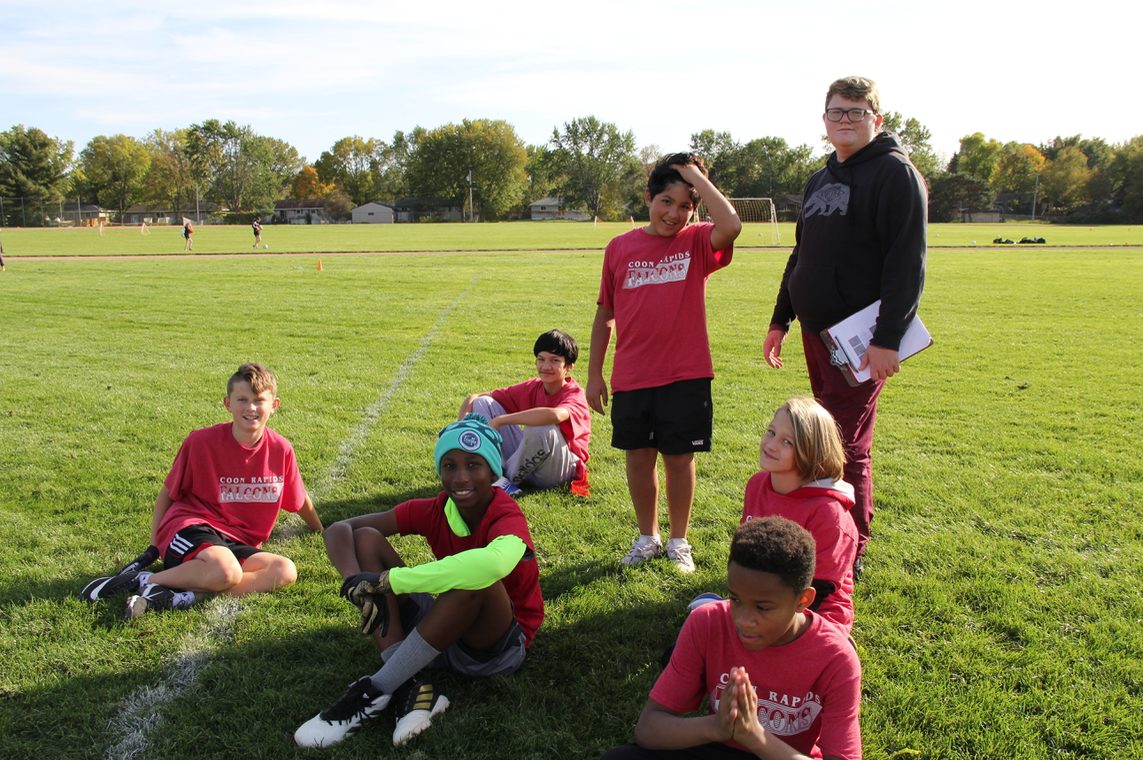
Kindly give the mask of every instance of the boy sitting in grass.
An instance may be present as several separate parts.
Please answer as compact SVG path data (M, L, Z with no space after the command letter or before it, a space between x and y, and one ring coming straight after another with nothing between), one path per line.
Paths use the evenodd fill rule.
M857 760L861 757L859 714L861 671L857 654L843 629L808 610L816 595L812 586L816 546L808 531L783 517L771 516L748 521L738 528L731 544L727 573L728 599L697 607L685 622L670 660L656 683L636 725L636 743L615 748L604 755L605 760L686 758L690 760L748 758L782 759L815 757ZM710 710L703 717L683 717L699 709L705 694Z
M82 591L80 597L91 602L128 592L127 617L138 617L150 609L190 607L207 593L225 593L234 596L271 591L294 582L298 574L291 559L261 550L281 510L298 513L312 531L321 531L323 527L303 484L291 443L265 425L279 404L274 374L256 363L246 363L229 379L223 403L234 420L192 432L184 441L155 503L150 544L161 549L165 569L154 574L129 565L117 575L93 579Z
M433 716L450 706L420 671L427 667L447 668L471 677L513 673L519 666L545 614L533 544L526 519L514 499L492 483L502 475L501 438L482 415L472 414L442 430L434 452L443 490L437 497L406 501L390 510L334 523L325 531L326 552L344 580L340 593L361 610L361 633L372 634L385 665L373 675L360 678L331 706L297 729L294 740L302 747L328 746L341 740L394 701L396 716L393 745L400 745L429 726ZM409 568L387 539L395 534L424 536L437 561Z
M591 418L584 391L569 374L578 358L578 345L572 336L560 330L551 330L539 336L534 345L538 377L506 388L467 396L461 407L458 420L473 412L484 415L503 438L504 477L496 483L511 495L517 494L524 483L540 488L552 488L569 482L574 493L587 496L587 472L588 448L591 431Z
M696 488L695 451L710 451L713 419L711 383L714 374L707 330L705 297L707 280L714 272L730 264L741 223L733 206L710 181L701 159L687 152L664 157L650 174L645 195L651 223L612 239L606 250L592 335L587 397L590 407L602 415L608 402L608 387L604 375L605 357L614 332L617 338L611 381L612 447L625 450L627 482L640 534L621 563L631 567L665 552L678 571L690 573L696 570L687 534ZM665 547L659 536L658 501L659 497L658 456L663 458L670 538ZM712 222L688 224L700 199L706 202Z

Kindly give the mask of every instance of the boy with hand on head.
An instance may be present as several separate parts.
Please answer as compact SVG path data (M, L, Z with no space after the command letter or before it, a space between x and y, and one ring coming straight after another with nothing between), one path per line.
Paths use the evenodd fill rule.
M117 575L94 579L80 592L81 598L92 602L128 592L127 617L137 617L155 608L185 608L202 599L205 593L226 593L232 596L271 591L296 581L296 567L288 558L260 550L261 544L269 537L280 510L298 513L312 531L322 531L322 524L302 482L292 445L266 425L279 404L274 374L257 363L242 364L228 382L224 405L234 420L192 432L183 443L155 503L150 543L161 550L165 569L153 574L130 565Z
M569 375L578 357L578 345L572 336L559 330L551 330L539 336L534 345L538 377L503 389L469 395L460 407L459 420L472 412L485 416L502 437L504 475L496 484L513 496L525 482L540 488L550 488L569 482L574 493L587 496L587 464L591 425L590 412L583 389Z
M763 517L740 525L731 544L727 573L728 600L707 604L694 610L686 620L670 660L653 689L635 728L637 744L620 746L603 755L604 760L701 760L822 758L861 759L859 716L861 670L857 653L843 630L807 609L814 600L813 578L815 548L813 538L805 529L781 517ZM699 709L705 694L710 710L703 717L682 717Z
M360 516L332 524L325 532L326 552L344 580L340 593L360 609L362 633L372 635L385 664L377 673L356 680L336 703L299 727L294 738L301 747L319 747L337 743L394 701L397 719L392 742L398 746L429 726L432 718L450 706L420 671L426 667L447 668L472 677L512 673L522 665L526 651L545 615L532 542L526 519L515 501L492 483L502 475L501 438L482 415L472 414L442 430L434 452L443 490L436 498L410 500L382 513ZM387 539L395 534L424 536L437 560L410 569Z
M649 176L645 197L650 213L650 224L614 238L607 247L592 335L587 398L592 409L602 414L608 402L608 386L602 372L613 333L618 333L611 382L613 435L612 446L626 451L626 474L640 534L621 563L631 567L664 552L658 525L658 456L663 455L670 534L665 553L681 572L694 572L695 566L686 537L696 488L695 451L709 451L713 419L711 400L712 363L706 326L705 283L712 273L730 264L741 223L732 205L709 180L700 157L681 152L661 159ZM700 198L706 202L713 223L688 224Z

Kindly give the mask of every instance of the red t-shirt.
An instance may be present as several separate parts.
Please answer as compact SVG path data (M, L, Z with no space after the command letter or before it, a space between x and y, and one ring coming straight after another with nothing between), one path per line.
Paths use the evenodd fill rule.
M729 264L733 255L733 245L716 252L711 249L710 238L714 225L704 222L687 226L673 237L654 236L640 228L614 238L606 248L598 303L615 312L616 340L612 377L612 392L658 387L678 381L714 377L707 332L705 300L707 280L712 273Z
M859 719L861 672L859 658L843 629L806 610L809 625L797 639L787 645L767 647L757 653L746 650L739 639L729 611L728 600L702 606L691 613L684 624L670 662L651 691L650 697L673 712L686 713L698 711L704 695L708 697L709 714L714 714L732 667L745 667L758 697L759 721L763 727L801 753L814 758L834 756L848 760L860 760L862 751ZM728 741L728 746L744 750L738 742Z
M835 488L811 486L804 486L785 495L774 492L770 472L758 472L749 480L746 489L741 523L757 517L780 516L795 522L811 533L816 543L816 563L814 578L832 582L836 588L817 609L818 614L840 625L848 632L852 629L854 618L852 595L854 586L853 567L856 556L858 534L850 511L854 504L853 496Z
M524 557L502 581L513 604L515 617L525 632L526 640L525 645L529 647L544 618L544 607L533 543L525 516L514 499L498 488L493 488L494 497L480 523L470 536L457 536L450 527L444 510L448 497L444 491L434 498L411 500L397 505L394 510L399 532L403 535L423 535L437 560L473 549L482 548L501 535L514 535L522 539L528 548Z
M579 460L576 479L582 478L589 455L588 450L591 431L591 416L584 391L573 378L568 378L564 386L553 395L547 395L542 381L536 377L525 382L492 392L490 396L510 414L538 407L550 408L561 407L569 411L569 419L559 424L561 432L571 451Z
M266 428L259 443L252 449L245 448L233 438L231 421L192 432L184 441L164 483L173 502L161 521L158 531L158 547L164 551L176 532L189 525L206 524L235 541L258 548L269 537L280 509L296 513L304 504L306 493L291 444L272 429Z

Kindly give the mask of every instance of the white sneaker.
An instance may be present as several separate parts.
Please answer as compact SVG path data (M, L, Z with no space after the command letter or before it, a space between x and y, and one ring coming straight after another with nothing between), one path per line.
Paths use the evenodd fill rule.
M663 547L660 539L657 536L648 541L641 541L638 536L633 542L633 546L627 555L620 560L621 564L630 567L636 566L645 560L658 556L663 553Z
M450 705L449 699L437 691L421 672L412 678L396 690L393 697L397 719L392 739L394 746L400 746L429 727L433 717L445 711Z
M339 742L358 729L362 724L371 719L388 705L392 695L378 693L373 686L370 677L366 676L353 683L336 703L298 728L294 736L295 742L301 747L323 747Z
M690 544L684 539L672 540L668 542L666 550L668 558L672 561L680 573L693 573L696 569L693 559Z

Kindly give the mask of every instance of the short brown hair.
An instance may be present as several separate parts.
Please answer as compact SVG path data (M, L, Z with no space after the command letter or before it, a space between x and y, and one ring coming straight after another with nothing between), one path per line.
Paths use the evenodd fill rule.
M876 83L869 79L863 77L849 76L837 80L830 85L825 100L825 108L829 109L829 103L833 96L838 95L855 102L867 101L875 114L881 114L880 94Z
M807 482L825 478L835 481L843 477L846 458L837 423L830 413L814 399L807 396L795 396L786 401L778 410L786 410L793 431L795 464L799 476Z
M227 397L231 394L235 384L243 381L248 383L256 394L260 394L266 390L270 391L272 396L277 397L276 380L274 374L268 369L256 363L251 363L242 364L235 373L229 378L227 386Z
M681 174L676 170L669 167L673 165L693 165L705 176L709 177L709 173L701 156L693 153L676 153L661 158L651 172L648 178L647 191L648 195L653 198L663 192L674 183L680 182L688 186L691 199L696 206L701 199L697 190L682 178Z

